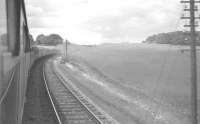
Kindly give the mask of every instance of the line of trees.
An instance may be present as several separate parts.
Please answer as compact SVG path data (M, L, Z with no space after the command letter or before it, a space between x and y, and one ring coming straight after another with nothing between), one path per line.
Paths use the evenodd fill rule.
M37 45L48 45L52 46L56 45L61 44L63 43L63 39L60 35L56 34L51 34L46 36L42 34L40 35L38 35L35 42L36 42Z
M145 43L152 43L165 44L180 45L189 45L191 43L190 38L190 36L188 32L176 31L177 32L161 33L157 34L147 37L145 41L142 42ZM200 45L200 32L197 32L197 45Z

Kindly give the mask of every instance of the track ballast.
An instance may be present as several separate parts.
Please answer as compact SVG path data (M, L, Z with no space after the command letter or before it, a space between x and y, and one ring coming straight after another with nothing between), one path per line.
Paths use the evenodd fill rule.
M46 65L45 67L47 80L50 91L54 99L54 103L57 109L58 115L60 116L62 123L63 124L113 124L114 122L109 119L100 111L87 99L75 88L63 79L55 70L51 61L49 61Z

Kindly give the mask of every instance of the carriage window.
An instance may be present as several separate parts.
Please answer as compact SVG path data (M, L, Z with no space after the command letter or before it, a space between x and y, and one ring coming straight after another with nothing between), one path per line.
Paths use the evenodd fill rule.
M0 9L1 7L0 16L0 52L3 48L4 50L7 46L7 25L6 10L6 2L5 1L7 0L0 0Z

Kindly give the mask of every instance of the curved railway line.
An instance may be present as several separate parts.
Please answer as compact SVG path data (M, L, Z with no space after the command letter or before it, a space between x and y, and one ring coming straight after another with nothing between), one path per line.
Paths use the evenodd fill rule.
M54 102L52 96L48 87L45 74L45 69L44 71L45 67L44 69L45 65L46 64L43 64L43 68L42 72L45 85L46 90L48 94L49 100L50 98L51 104L52 106L57 119L57 122L60 124L62 124L60 117L58 113Z
M105 114L100 111L84 97L83 96L79 91L68 84L52 67L48 67L52 63L47 63L47 66L44 66L43 71L47 70L46 71L45 73L43 72L45 81L47 79L46 87L48 91L53 106L60 124L66 124L64 123L71 124L114 124L114 122L106 117Z
M41 59L36 62L33 66L31 70L26 97L26 101L24 109L23 124L80 124L115 124L115 122L111 119L103 112L98 109L94 104L79 91L75 88L66 82L54 69L51 62L48 60L46 64L46 59Z
M46 58L42 58L44 59L37 60L34 64L31 69L30 75L28 79L28 84L27 88L26 97L22 122L22 124L60 124L58 118L57 119L53 106L52 108L51 100L53 100L49 98L52 98L48 96L48 92L49 91L45 90L45 80L43 77L43 73L42 68L46 60Z

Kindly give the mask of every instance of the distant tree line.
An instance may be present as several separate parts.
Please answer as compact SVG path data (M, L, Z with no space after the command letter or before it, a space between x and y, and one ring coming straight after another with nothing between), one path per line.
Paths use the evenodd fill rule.
M32 45L51 45L49 46L61 44L63 43L63 38L57 34L53 34L49 35L46 36L42 34L37 36L36 41L34 41L34 39L32 35L30 34L29 33L29 38L31 46ZM0 35L0 45L6 46L8 45L7 38L8 40L7 36L8 38L7 34L4 34ZM70 44L69 41L68 44Z
M157 34L147 37L145 41L142 42L144 43L152 43L165 44L180 45L189 45L191 42L189 32L175 31L177 32L161 33ZM195 44L200 45L200 32L197 32L197 43Z
M48 45L52 46L56 45L61 44L63 43L63 39L60 35L56 34L51 34L46 36L42 34L41 34L37 36L36 40L36 44L41 45Z

